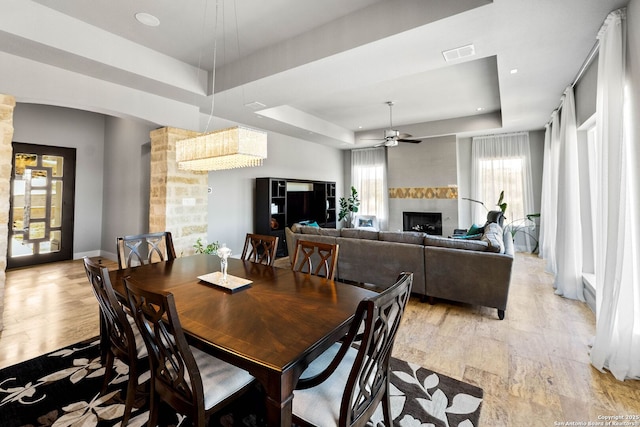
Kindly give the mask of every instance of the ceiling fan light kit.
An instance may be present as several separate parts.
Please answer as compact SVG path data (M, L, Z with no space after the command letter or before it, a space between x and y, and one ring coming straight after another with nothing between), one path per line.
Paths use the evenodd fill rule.
M399 130L393 129L392 113L393 101L387 101L386 103L389 107L390 124L389 129L384 129L384 137L381 143L374 147L393 147L397 146L399 142L412 143L419 143L422 141L419 139L412 139L412 135L404 133L402 135Z

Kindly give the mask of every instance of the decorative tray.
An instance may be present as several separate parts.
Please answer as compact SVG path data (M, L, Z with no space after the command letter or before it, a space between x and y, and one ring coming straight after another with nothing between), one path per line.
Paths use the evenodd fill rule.
M197 277L201 280L208 283L231 291L232 293L242 289L249 286L253 281L246 279L227 274L227 278L226 282L223 281L222 276L222 272L218 271L211 273L207 274Z

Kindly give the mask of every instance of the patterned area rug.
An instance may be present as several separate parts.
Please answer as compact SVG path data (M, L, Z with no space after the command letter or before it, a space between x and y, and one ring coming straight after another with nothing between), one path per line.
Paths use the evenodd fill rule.
M119 364L116 375L105 395L100 395L104 370L99 361L99 341L95 338L25 362L0 370L0 427L38 426L119 426L124 409L123 393L128 377L128 367ZM472 427L478 425L482 400L482 389L397 359L392 359L392 414L396 426ZM256 427L264 425L264 408L260 390L256 387L240 399L212 416L209 425L227 427L237 426ZM148 418L148 411L142 391L146 388L144 384L139 387L141 392L140 407L134 409L128 426L136 427L146 425ZM177 426L184 420L163 406L160 417L162 426ZM382 426L382 411L379 407L370 424L376 427Z

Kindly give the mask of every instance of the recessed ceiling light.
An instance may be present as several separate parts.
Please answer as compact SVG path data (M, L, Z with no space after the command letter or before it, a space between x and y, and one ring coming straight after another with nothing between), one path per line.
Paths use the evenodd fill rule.
M480 107L476 108L476 111L481 112L479 111L484 111L484 108L483 107Z
M160 20L156 17L148 13L142 12L140 12L135 14L135 19L142 24L147 26L154 27L158 26L160 24Z
M511 74L516 74L518 73L518 69L516 68L512 69L510 71Z

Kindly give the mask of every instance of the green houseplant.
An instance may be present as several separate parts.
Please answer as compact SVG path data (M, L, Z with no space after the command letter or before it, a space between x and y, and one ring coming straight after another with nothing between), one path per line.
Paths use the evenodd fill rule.
M507 203L503 201L504 199L504 190L500 193L498 201L496 205L499 207L502 212L502 213L504 216L508 205L507 204Z
M351 194L348 198L342 197L339 200L340 208L338 220L340 221L345 220L345 227L350 228L353 226L354 216L358 211L360 204L358 193L355 187L351 186Z
M216 252L219 247L219 242L215 241L217 242L211 243L206 245L203 243L201 238L198 238L196 242L193 246L196 254L211 254Z

